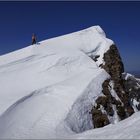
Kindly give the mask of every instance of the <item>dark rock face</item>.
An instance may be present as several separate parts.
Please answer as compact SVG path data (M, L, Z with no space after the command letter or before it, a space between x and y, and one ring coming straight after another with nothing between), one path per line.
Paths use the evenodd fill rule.
M97 55L95 56L90 56L96 63L97 59L101 56Z
M132 115L134 112L132 99L136 98L135 99L140 102L140 88L134 88L137 83L136 81L131 79L125 80L124 79L122 75L122 74L124 71L124 67L119 53L116 46L114 45L112 45L108 51L104 54L104 58L105 63L103 66L103 63L100 67L106 70L106 72L112 77L109 79L107 79L103 82L102 87L103 88L102 92L104 95L105 96L101 96L96 99L96 105L94 105L91 111L93 122L95 128L102 127L110 123L108 117L110 117L114 115L114 111L113 106L115 106L116 110L116 112L120 120L122 120ZM111 91L112 89L117 95L118 96L119 100L112 96ZM140 109L140 104L138 104L136 109ZM113 86L110 85L111 81L113 84ZM103 113L103 108L106 113Z
M105 62L105 63L106 64L101 67L103 68L110 74L113 79L119 80L121 79L121 75L124 71L124 67L120 56L116 46L114 45L110 46L110 49L104 54L104 58L103 58Z
M114 82L114 89L124 105L124 109L126 110L126 114L129 116L133 114L134 112L134 111L130 104L129 98L129 94L126 90L124 85L124 81L122 77L122 73L124 72L124 67L120 56L116 46L114 45L113 45L109 48L111 49L107 51L104 56L105 65L101 67L103 68L110 74L111 78Z
M107 115L106 117L106 114L104 114L99 110L95 108L94 107L91 111L92 117L94 124L94 128L97 128L102 127L110 123L109 122Z
M136 107L137 110L140 110L140 80L136 79L135 77L131 75L127 76L129 74L124 73L123 75L124 85L127 92L128 94L129 92L129 102L135 107ZM137 104L134 103L134 99L137 103Z

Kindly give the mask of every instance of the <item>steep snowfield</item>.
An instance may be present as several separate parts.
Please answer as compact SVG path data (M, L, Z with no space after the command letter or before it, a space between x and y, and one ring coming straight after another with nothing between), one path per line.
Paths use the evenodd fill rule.
M88 130L93 128L92 119L89 112L98 96L102 94L102 83L110 76L98 66L103 63L103 55L114 42L108 39L107 39L102 29L98 26L93 26L93 27L77 32L43 41L35 45L29 46L20 50L1 56L0 57L0 90L1 88L0 97L0 138L76 138L93 138L94 135L100 137L98 135L106 133L110 134L110 129L114 127L120 129L123 124L111 125L107 126L107 131L103 128L95 130ZM93 57L99 55L98 61L94 62L89 56ZM136 123L135 121L130 124ZM115 130L111 133L114 134ZM90 131L84 132L86 130Z
M112 124L105 126L106 127L90 130L89 130L85 132L69 137L69 139L74 139L72 138L77 139L140 139L140 112L136 112L138 113L135 113L130 117L116 124Z

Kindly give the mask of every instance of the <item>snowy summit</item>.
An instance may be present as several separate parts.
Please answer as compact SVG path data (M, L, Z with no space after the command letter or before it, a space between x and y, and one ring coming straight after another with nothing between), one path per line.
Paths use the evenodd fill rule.
M130 118L123 120L121 115L118 112L120 106L125 108L127 108L123 102L124 98L115 91L115 82L117 81L115 78L108 81L109 86L104 88L103 83L114 75L110 73L106 70L107 60L105 56L110 49L110 46L114 45L113 41L107 38L100 26L94 26L83 30L58 37L42 41L38 43L5 55L0 56L0 87L1 91L0 96L0 138L9 138L28 139L35 138L33 139L64 138L93 138L140 138L139 129L140 122L139 113L137 108L138 102L131 107L132 111L125 112L127 117L131 116ZM96 111L99 110L107 119L108 125L99 129L95 122L94 115L95 111L93 108L98 106L100 104ZM110 103L113 114L109 114L105 107L99 101L99 97L109 97L103 92L109 88L110 97L113 98L108 100L111 102L114 98L115 103ZM124 89L120 89L125 93Z

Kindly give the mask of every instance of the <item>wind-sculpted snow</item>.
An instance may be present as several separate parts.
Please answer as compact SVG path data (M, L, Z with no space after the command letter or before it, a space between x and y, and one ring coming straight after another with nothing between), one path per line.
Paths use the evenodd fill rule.
M73 131L77 133L83 132L83 131L95 128L93 126L92 117L90 111L92 108L94 104L96 99L100 96L103 95L102 90L102 84L107 77L109 77L105 71L101 71L103 72L101 73L94 78L93 79L86 88L80 96L73 105L66 118L65 121L67 124L71 129Z
M134 139L139 139L140 137L140 132L139 134L140 128L139 130L140 122L140 112L136 112L138 113L135 113L130 117L116 124L112 124L105 126L105 127L92 130L86 131L80 134L74 135L68 138L71 139L122 139L120 140L124 139L128 139L126 140L131 139L129 140Z
M104 53L108 50L113 43L113 41L107 39L103 30L99 26L95 26L81 31L58 37L42 41L35 45L29 46L20 50L1 56L0 57L0 90L1 88L0 97L0 138L13 139L17 138L20 139L28 139L32 138L37 139L46 138L44 139L55 138L89 138L87 135L94 137L91 133L92 133L93 124L90 112L96 98L102 94L102 84L109 76L105 71L98 66L103 63L104 63L103 58ZM104 128L101 129L93 130L93 134L97 135L104 134ZM112 125L108 126L106 137L112 133L108 130L115 127ZM96 62L90 58L92 56L99 56ZM116 130L121 128L121 124L116 126ZM100 133L97 131L99 130L103 131ZM84 132L86 130L90 131Z
M107 38L106 37L104 31L98 26L94 26L80 31L69 34L54 38L43 41L42 41L35 46L40 48L39 49L32 46L29 46L25 48L8 54L3 56L0 56L0 65L6 64L8 63L29 57L33 55L39 54L43 55L44 53L45 55L48 50L52 50L56 52L56 53L63 52L74 51L72 52L79 50L85 52L83 53L87 53L91 52L95 55L101 55L101 56L98 61L98 63L102 63L103 59L103 55L109 48L113 43L113 41ZM98 48L98 51L94 51L97 50Z
M94 70L95 69L86 71L89 74L85 74L85 70L77 75L55 85L44 88L40 90L34 92L23 98L18 101L13 105L2 115L0 119L0 123L2 127L0 127L0 134L1 138L53 138L57 137L56 134L56 128L59 127L61 121L64 121L71 108L71 107L76 101L78 97L82 94L83 90L87 88L88 84L96 75L95 73L96 69ZM98 74L102 73L101 72L100 69ZM79 81L83 81L81 82L79 86ZM58 133L61 134L61 132Z

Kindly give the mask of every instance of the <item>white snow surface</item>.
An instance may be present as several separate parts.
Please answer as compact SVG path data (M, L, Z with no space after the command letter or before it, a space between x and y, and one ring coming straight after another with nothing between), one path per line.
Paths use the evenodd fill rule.
M71 136L70 139L100 139L128 139L126 140L131 139L140 139L140 112L137 112L135 113L130 117L116 124L111 124L106 126L102 128L92 129L94 130L89 130L85 132Z
M127 123L127 119L114 125L109 125L103 128L97 129L93 129L92 117L89 112L94 104L94 102L98 97L102 95L102 84L109 76L105 71L98 66L104 62L103 57L104 54L114 42L107 38L103 30L98 26L94 26L84 30L66 35L42 41L35 45L32 45L17 51L1 56L0 57L0 90L1 88L0 97L0 138L24 139L28 139L32 138L36 139L61 138L110 138L125 138L129 135L129 138L140 138L139 129L137 121L139 122L139 113L134 114L131 118L128 119L130 123ZM91 55L95 56L100 55L97 62L94 62L89 56ZM135 133L131 134L134 129ZM123 129L125 133L123 136Z

